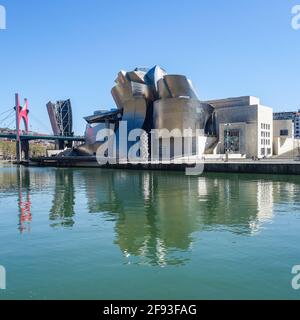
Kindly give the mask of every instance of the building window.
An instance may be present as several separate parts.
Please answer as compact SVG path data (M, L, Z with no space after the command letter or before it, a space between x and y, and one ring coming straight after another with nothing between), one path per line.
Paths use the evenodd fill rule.
M265 148L262 148L261 150L261 154L264 155L265 155Z
M289 135L289 131L286 129L282 130L280 130L280 136L288 136Z
M267 150L267 154L270 155L271 155L271 148L268 148Z

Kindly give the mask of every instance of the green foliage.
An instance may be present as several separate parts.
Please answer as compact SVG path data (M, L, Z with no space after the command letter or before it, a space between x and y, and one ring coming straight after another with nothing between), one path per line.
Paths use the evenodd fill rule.
M0 158L4 159L5 160L15 159L16 157L16 146L15 142L7 141L0 141Z
M16 143L13 141L0 141L0 159L7 160L11 160L16 158ZM37 157L46 156L47 149L48 150L55 148L52 146L45 146L44 144L40 143L31 143L30 146L30 157Z
M30 145L30 157L39 157L46 156L47 147L42 144L39 144L35 143Z

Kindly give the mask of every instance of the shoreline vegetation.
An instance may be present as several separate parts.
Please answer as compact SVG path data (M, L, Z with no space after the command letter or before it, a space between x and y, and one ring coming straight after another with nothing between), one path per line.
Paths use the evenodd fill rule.
M12 141L0 141L0 161L3 162L7 162L14 161L16 158L16 143ZM47 155L47 150L51 149L50 148L44 144L39 142L35 143L31 143L30 146L30 157L42 157Z

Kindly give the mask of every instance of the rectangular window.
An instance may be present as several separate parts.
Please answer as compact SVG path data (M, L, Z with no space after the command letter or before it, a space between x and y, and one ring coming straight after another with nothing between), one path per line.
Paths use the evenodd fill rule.
M267 154L270 155L271 155L271 148L268 148L267 150Z
M261 150L261 154L264 155L265 155L265 148L262 148Z
M289 131L286 129L282 130L280 130L280 136L288 136L289 135Z

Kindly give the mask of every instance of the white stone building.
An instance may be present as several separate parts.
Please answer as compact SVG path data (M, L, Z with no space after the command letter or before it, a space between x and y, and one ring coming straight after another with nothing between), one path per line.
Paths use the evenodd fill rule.
M214 116L216 127L216 132L219 139L218 149L217 153L222 154L234 154L247 157L248 158L256 157L260 158L265 157L271 157L273 154L273 111L271 107L264 106L260 103L260 99L252 96L245 96L232 98L206 101L206 102L214 107Z
M300 139L300 110L297 112L280 112L274 113L274 120L290 120L293 122L294 128L294 138L299 139Z

